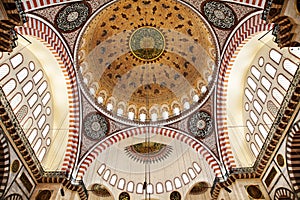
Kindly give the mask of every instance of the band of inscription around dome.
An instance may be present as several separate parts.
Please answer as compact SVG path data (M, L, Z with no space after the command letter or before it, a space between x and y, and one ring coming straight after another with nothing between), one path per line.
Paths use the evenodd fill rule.
M165 47L165 40L163 34L157 29L153 27L141 27L133 32L130 38L129 42L129 46L132 54L137 58L144 61L152 61L160 57L164 51Z

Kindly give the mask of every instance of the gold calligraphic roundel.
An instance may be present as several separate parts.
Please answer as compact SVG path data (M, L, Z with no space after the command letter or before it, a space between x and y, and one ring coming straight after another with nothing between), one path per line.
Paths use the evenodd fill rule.
M120 0L111 2L95 11L80 32L75 48L75 61L81 87L88 100L101 112L107 116L129 124L138 123L164 124L173 122L186 116L200 107L210 94L215 81L217 68L219 61L219 52L216 39L211 28L203 16L189 5L177 0Z

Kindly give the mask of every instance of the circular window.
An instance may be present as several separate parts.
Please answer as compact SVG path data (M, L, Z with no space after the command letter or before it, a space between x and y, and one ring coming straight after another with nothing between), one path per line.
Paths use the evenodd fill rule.
M280 154L278 154L276 158L277 162L280 167L283 167L284 165L284 157Z

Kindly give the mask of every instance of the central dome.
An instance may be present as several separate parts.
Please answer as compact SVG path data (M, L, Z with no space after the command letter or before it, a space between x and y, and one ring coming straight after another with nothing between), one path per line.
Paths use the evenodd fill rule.
M82 88L87 99L104 114L116 120L131 124L136 123L166 124L177 120L185 116L201 106L211 92L214 83L218 62L219 51L216 45L216 39L204 18L191 7L182 2L173 0L119 0L110 3L96 11L90 18L81 32L75 48L77 70Z

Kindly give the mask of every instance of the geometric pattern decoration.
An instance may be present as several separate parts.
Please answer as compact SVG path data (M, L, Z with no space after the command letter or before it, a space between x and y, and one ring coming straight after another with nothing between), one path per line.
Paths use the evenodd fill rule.
M294 194L291 190L286 188L280 187L281 188L277 188L274 195L274 200L295 200L295 196Z
M203 139L208 136L212 133L212 119L210 115L207 112L203 111L198 111L191 116L189 120L189 129L194 136L198 138Z
M90 13L90 8L88 4L84 3L75 3L61 9L56 16L56 20L55 21L57 26L61 31L66 32L71 32L81 27L87 19Z
M7 183L7 182L9 178L10 164L10 156L8 144L4 133L2 128L0 126L0 198L1 200L4 194Z
M83 121L83 125L84 133L89 139L96 140L103 138L108 131L109 127L109 125L107 121L103 116L98 113L90 113L85 117Z
M236 21L236 18L234 12L230 7L223 3L221 3L217 1L208 1L210 2L206 2L203 8L203 11L208 20L216 27L222 29L228 29L232 28Z
M128 146L124 149L129 158L130 158L137 162L142 163L150 163L150 164L162 161L167 158L171 154L173 150L172 146L166 145L161 143L151 142L149 144L146 142L142 142L144 143L140 143Z

